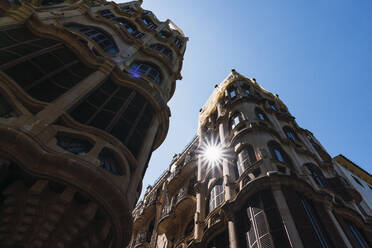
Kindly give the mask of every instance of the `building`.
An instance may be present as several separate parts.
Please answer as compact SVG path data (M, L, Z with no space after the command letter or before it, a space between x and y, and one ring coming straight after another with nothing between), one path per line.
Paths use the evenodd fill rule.
M182 152L174 157L168 170L149 188L133 212L134 226L130 247L135 248L143 247L176 248L192 247L225 248L250 247L255 248L284 247L309 248L324 248L328 247L347 248L357 247L362 248L372 247L371 196L371 176L343 156L332 158L311 132L300 127L278 96L265 90L253 79L246 78L233 70L221 84L216 86L210 98L200 112L198 134ZM212 147L216 150L220 149L220 157L206 159L205 155ZM366 193L357 188L354 182L362 184Z
M139 198L143 179L152 151L162 144L168 132L170 111L167 105L175 90L177 80L181 79L180 73L187 40L182 31L170 20L159 21L153 13L141 8L142 0L119 4L102 0L2 0L0 4L0 220L0 247L79 247L119 248L124 247L129 243L132 227L131 212Z

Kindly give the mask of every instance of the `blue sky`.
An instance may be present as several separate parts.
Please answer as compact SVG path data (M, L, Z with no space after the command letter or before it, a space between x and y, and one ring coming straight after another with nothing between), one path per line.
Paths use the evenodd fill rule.
M372 174L371 154L372 150L372 102L372 0L316 0L310 1L300 0L284 1L270 0L235 0L231 1L213 0L144 0L142 7L151 10L161 20L171 19L189 38L182 71L183 79L177 82L176 92L169 104L172 113L169 132L165 142L154 152L143 182L143 189L154 181L168 167L173 154L180 152L196 133L199 110L213 91L213 86L222 81L233 68L245 76L256 78L258 83L266 89L279 95L301 127L311 130L333 157L341 153Z

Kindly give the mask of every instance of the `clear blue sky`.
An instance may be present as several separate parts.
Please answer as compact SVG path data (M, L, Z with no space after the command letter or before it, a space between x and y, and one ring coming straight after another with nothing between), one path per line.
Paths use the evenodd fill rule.
M168 167L173 154L180 152L196 133L199 110L212 92L214 85L222 81L232 68L249 77L253 77L266 89L279 95L301 127L311 130L333 157L341 153L372 174L372 171L372 51L372 0L291 0L234 0L230 1L214 0L144 0L143 8L150 10L161 20L170 19L180 27L189 38L182 71L183 81L177 81L176 91L169 105L172 113L169 132L165 142L154 152L143 182L143 189L154 181Z

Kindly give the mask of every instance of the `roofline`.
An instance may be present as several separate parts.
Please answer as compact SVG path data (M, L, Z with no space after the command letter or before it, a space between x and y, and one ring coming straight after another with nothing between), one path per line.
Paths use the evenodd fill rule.
M341 154L340 154L332 158L339 164L346 169L352 172L368 183L370 185L372 185L372 175L368 172L353 162L345 156ZM347 163L343 162L346 161Z

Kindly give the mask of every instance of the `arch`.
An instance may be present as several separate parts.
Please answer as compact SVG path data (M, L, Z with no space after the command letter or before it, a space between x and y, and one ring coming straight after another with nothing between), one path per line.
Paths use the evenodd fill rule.
M106 131L121 141L132 153L136 157L141 148L152 120L155 113L153 107L143 96L133 89L121 86L108 79L103 83L88 96L68 111L72 118L81 123L87 125Z
M282 163L286 163L290 165L291 165L291 161L289 157L285 151L284 151L280 145L280 144L275 141L269 141L268 143L268 147L270 151L272 158L277 161Z
M161 84L162 78L161 70L156 65L145 62L135 61L130 65L130 73L132 77L137 78L141 77L141 75L145 75L150 78L154 81L159 84Z
M62 43L56 40L38 37L23 26L0 31L0 35L3 39L0 43L0 69L11 78L32 97L40 101L51 102L73 87L83 79L94 71L81 62L74 52Z
M81 33L91 39L107 53L115 55L115 54L119 53L119 49L117 47L115 42L109 34L108 34L104 31L96 27L89 26L85 26L78 24L73 23L65 24L65 28L66 27Z
M119 176L123 175L123 171L121 168L119 160L117 159L117 155L111 150L107 148L103 148L105 149L102 149L98 156L98 158L100 162L100 167L105 170L115 175L119 175Z
M243 117L241 112L236 112L231 116L230 121L230 127L232 131L236 126L237 126L243 121Z
M212 212L213 210L223 203L224 199L224 189L222 177L216 181L216 182L209 192L208 201L208 213Z
M151 48L158 51L162 53L166 56L171 60L172 60L173 56L172 50L168 48L168 47L164 45L159 43L154 43L156 44L151 44L150 47Z

